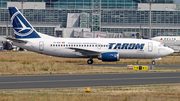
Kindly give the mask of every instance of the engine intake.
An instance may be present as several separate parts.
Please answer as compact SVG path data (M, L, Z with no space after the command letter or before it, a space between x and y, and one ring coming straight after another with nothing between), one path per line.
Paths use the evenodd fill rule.
M119 60L119 56L118 52L105 52L107 53L102 53L102 54L98 56L98 60L99 59L103 61L110 61L108 62L115 61L119 61L120 59Z

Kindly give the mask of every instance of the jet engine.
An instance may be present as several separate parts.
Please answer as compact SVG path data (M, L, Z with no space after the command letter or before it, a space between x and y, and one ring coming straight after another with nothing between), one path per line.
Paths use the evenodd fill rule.
M97 59L101 59L100 60L109 62L114 61L119 61L119 59L120 61L118 52L105 52L107 53L103 53L97 57L99 58Z

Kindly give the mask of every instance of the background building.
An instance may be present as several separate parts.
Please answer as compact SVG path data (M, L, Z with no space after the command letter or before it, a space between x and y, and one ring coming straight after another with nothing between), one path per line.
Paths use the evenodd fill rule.
M52 36L71 37L84 36L79 32L87 32L91 31L95 33L89 36L99 36L96 34L98 31L105 32L102 34L111 33L119 34L124 33L140 33L140 29L143 36L148 38L149 32L149 6L145 0L27 0L24 3L24 7L23 14L27 19L35 28L38 31ZM156 0L152 5L152 20L151 18L152 26L152 31L151 36L163 35L180 35L180 6L178 0ZM0 0L0 35L6 35L6 27L8 22L8 31L9 35L13 35L13 32L9 15L8 6L17 6L20 10L21 6L20 0ZM72 34L62 33L66 28L70 29Z

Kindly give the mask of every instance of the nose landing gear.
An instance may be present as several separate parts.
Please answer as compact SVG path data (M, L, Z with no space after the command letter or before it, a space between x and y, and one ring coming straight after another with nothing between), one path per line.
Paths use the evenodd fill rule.
M155 65L155 61L153 59L152 64L153 65Z

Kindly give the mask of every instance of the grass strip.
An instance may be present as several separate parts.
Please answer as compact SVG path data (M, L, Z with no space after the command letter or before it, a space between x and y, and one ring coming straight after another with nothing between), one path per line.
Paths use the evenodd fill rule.
M144 72L179 72L180 70L180 69L176 68L155 68L155 70L139 71L135 71L127 69L127 67L115 67L97 66L81 65L78 64L86 64L87 59L78 58L67 58L53 57L35 53L33 52L10 52L6 51L8 52L0 52L0 75L25 75L44 74L77 74L96 73L125 73ZM120 61L114 62L102 62L101 60L95 59L94 58L94 63L97 64L137 64L138 60L140 64L151 64L152 59L121 59ZM179 65L180 63L180 57L178 53L175 53L175 54L165 57L160 60L156 61L156 64L165 64L170 65L168 64Z

